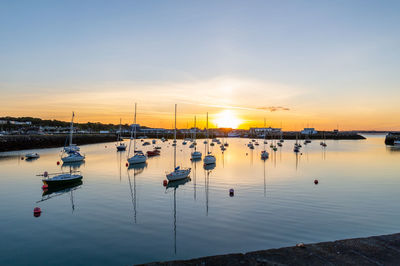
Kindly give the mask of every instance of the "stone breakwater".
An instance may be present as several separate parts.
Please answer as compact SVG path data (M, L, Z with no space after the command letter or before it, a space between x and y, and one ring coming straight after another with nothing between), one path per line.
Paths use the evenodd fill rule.
M43 148L62 147L65 145L68 135L16 135L14 136L0 136L0 152L17 150L32 149ZM75 134L73 138L73 143L78 145L99 143L116 141L116 136L112 134Z
M206 257L187 260L180 260L174 261L149 263L144 265L234 265L329 265L399 265L400 261L400 233L397 234L342 240L331 242L325 242L314 244L298 244L294 247L290 247L251 252L245 254L241 253L213 256Z

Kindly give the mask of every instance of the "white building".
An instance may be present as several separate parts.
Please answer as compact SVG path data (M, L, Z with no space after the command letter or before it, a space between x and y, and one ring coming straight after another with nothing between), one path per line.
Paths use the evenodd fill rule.
M301 132L302 134L309 135L317 134L318 132L313 128L304 128Z

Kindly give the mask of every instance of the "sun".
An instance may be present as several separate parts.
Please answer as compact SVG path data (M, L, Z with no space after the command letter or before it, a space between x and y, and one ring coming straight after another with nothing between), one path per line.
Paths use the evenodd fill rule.
M242 122L242 120L238 118L234 112L230 110L225 110L221 112L217 114L216 113L216 118L212 121L220 128L231 128L236 129Z

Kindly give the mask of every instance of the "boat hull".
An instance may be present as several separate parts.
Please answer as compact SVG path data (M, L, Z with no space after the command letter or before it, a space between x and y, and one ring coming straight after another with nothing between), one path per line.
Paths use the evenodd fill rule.
M122 146L117 146L117 151L125 151L126 150L126 146L120 145Z
M63 157L62 160L64 163L82 162L85 158L84 156L66 156L68 157Z
M81 182L83 177L79 175L79 176L72 178L68 179L58 180L46 179L42 180L42 182L50 187L61 187L70 185L75 184Z
M213 156L205 156L203 161L205 165L206 163L206 165L209 164L215 164L216 162L216 158Z
M136 156L136 155L128 159L128 163L131 164L138 164L145 163L147 158L144 156Z
M191 168L186 169L178 170L177 170L171 173L166 175L168 181L175 181L184 179L188 177L191 171Z

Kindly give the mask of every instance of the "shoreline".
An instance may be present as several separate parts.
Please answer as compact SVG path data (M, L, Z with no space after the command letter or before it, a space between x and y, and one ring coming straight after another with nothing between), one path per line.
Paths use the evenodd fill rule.
M0 152L14 151L31 149L50 148L64 147L67 140L68 134L62 134L58 135L12 135L0 136ZM74 134L73 143L79 145L92 144L117 141L117 136L113 134ZM325 136L325 139L344 140L362 140L366 138L358 134L350 134L340 133L338 134L330 134ZM296 139L296 133L284 133L283 138L287 140L292 140ZM309 136L309 140L322 140L322 135L318 134ZM266 140L275 139L279 139L281 136L274 135L266 136ZM307 135L300 135L299 140L305 139ZM248 138L259 139L264 139L254 136L248 136ZM176 139L183 139L184 135L178 135ZM147 135L148 139L154 138L157 136ZM204 136L198 136L198 140L204 138ZM239 137L224 137L227 138L241 138ZM172 136L168 136L169 141ZM127 136L122 136L126 139ZM224 138L219 136L218 136L218 138Z
M397 234L374 236L363 238L357 238L310 244L297 244L296 246L274 249L262 250L245 253L239 253L211 256L185 260L181 260L145 263L140 265L149 265L153 266L158 265L398 265L400 258L400 233Z
M0 152L18 151L21 150L35 149L64 147L66 140L68 136L66 133L61 135L23 135L1 136L0 139ZM96 134L86 135L75 134L73 138L73 143L79 145L92 144L108 142L117 141L116 135L110 134Z

